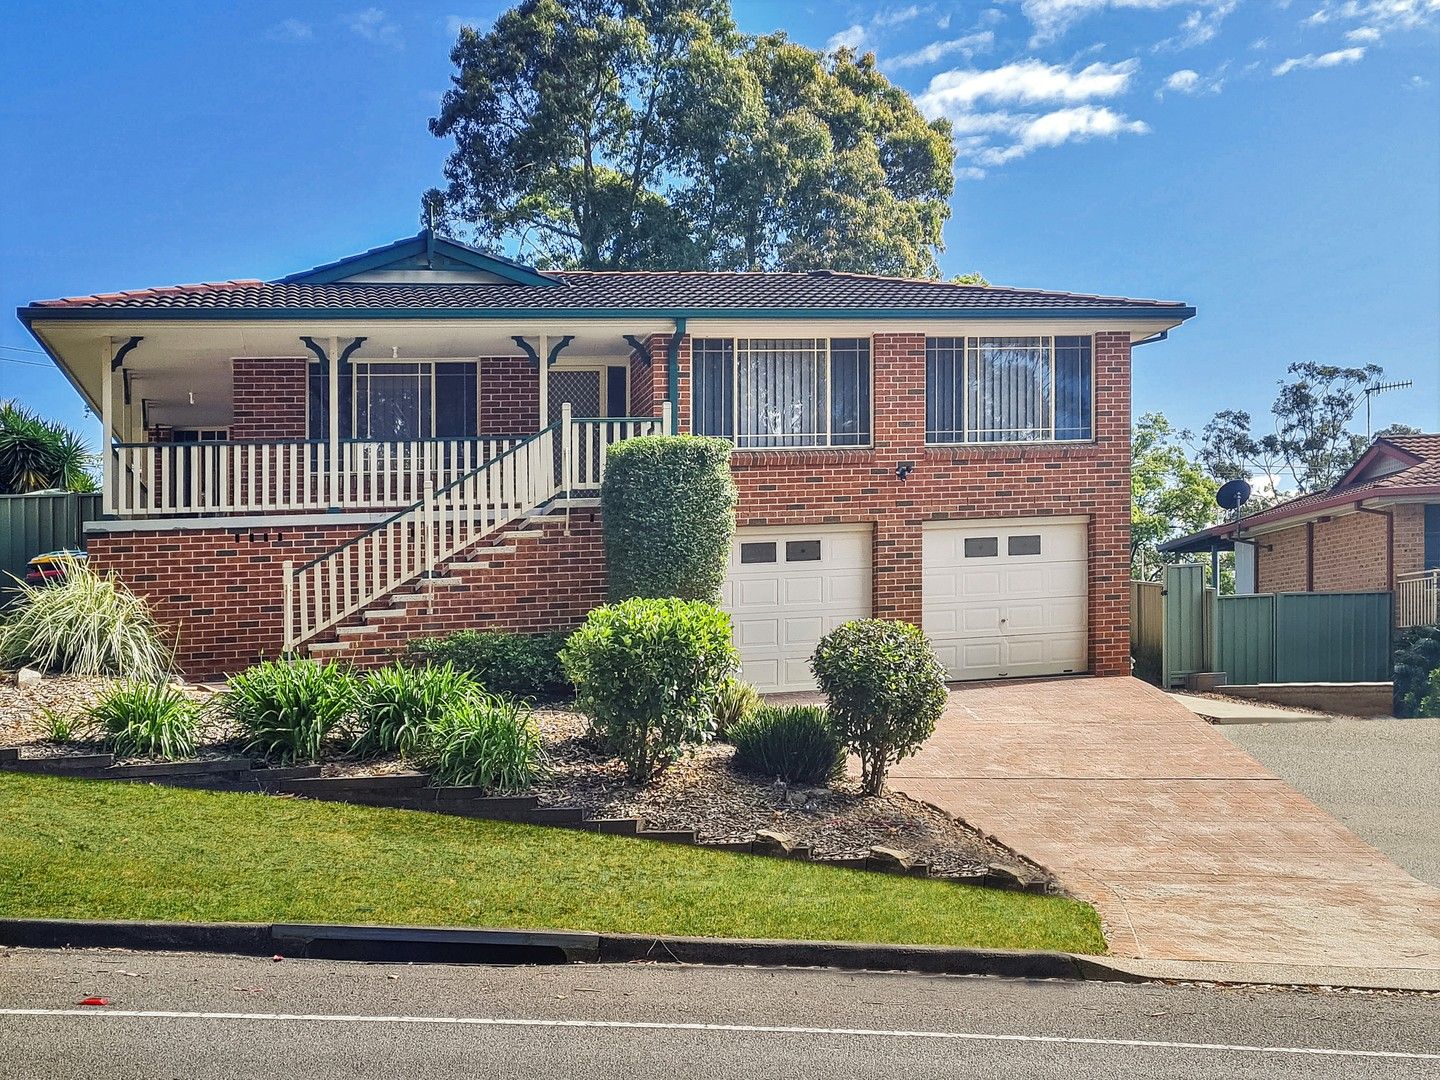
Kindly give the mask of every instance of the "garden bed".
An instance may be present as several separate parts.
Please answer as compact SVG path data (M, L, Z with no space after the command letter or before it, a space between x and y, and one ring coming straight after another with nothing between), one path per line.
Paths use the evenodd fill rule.
M546 771L539 783L521 793L537 796L542 807L579 807L588 818L639 818L651 830L693 830L701 842L745 842L764 831L782 834L822 859L861 858L876 846L901 850L928 864L933 875L973 877L995 864L1012 867L1031 880L1045 876L945 813L891 791L877 797L864 796L852 775L824 787L788 785L743 773L732 767L733 748L724 742L710 742L671 765L647 788L629 782L619 761L605 755L589 736L586 719L568 708L539 708L534 714L545 751ZM26 757L95 753L101 745L91 741L47 742L46 709L79 717L115 682L109 679L60 676L17 688L12 677L0 684L0 746L24 746ZM413 766L394 756L356 759L336 744L322 762L322 777L383 776L412 771ZM207 710L197 755L201 759L229 757L243 752L243 744L225 723ZM214 694L206 687L186 687L186 694L203 703Z

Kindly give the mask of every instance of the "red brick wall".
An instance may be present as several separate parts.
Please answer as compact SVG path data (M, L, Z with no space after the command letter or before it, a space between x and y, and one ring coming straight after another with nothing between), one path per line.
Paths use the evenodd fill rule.
M306 439L308 403L308 359L301 357L275 358L235 357L232 362L233 418L230 428L230 439L236 440Z
M665 392L663 382L656 384L657 374L663 380L663 367L657 369L652 362L649 353L634 352L631 357L630 366L630 395L629 414L636 417L658 415L659 406Z
M1313 523L1313 590L1319 592L1384 590L1391 587L1387 577L1387 519L1379 513L1353 512ZM1305 524L1259 536L1257 589L1262 592L1308 591L1306 528ZM1407 504L1394 507L1394 572L1397 576L1423 569L1424 532L1422 504Z
M479 420L480 433L486 435L531 435L539 429L539 382L536 367L527 357L488 357L481 360L479 377L480 389Z
M266 529L213 529L88 533L86 540L91 565L101 571L114 571L131 589L147 598L158 621L178 639L178 659L182 670L195 676L233 672L280 652L283 642L283 562L288 559L301 564L356 535L365 526L349 525L300 527L283 525Z
M262 659L278 656L283 644L283 564L288 559L300 564L358 534L362 525L233 530L215 529L90 534L86 539L92 567L116 572L129 587L148 598L156 618L177 642L180 669L193 677L234 673ZM363 637L340 658L369 663L389 662L415 637L477 627L533 632L573 628L594 607L604 602L606 578L598 511L574 511L567 536L563 518L544 523L544 536L516 541L514 553L494 555L491 568L451 571L464 584L437 587L434 611L410 604L404 617L386 620L383 632ZM460 556L460 560L481 559L479 552ZM417 592L417 582L398 591Z

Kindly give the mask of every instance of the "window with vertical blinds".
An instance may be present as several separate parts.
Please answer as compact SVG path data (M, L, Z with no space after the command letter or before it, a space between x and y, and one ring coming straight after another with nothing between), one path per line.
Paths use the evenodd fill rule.
M870 340L862 338L833 339L817 338L703 338L692 342L692 414L695 433L732 439L739 448L774 448L868 446L871 438Z
M933 444L1034 441L1080 441L1092 438L1093 370L1090 337L1014 337L926 338L926 441Z

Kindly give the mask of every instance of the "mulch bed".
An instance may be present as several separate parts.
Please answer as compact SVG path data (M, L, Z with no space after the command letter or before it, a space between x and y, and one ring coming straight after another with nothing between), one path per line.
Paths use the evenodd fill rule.
M534 713L547 758L546 776L531 791L545 806L582 806L591 817L640 817L650 829L692 829L705 841L749 841L761 830L784 834L822 858L857 857L878 846L900 849L930 864L933 874L972 875L997 862L1035 875L1035 868L1022 866L1013 854L935 808L890 791L879 797L864 796L853 774L828 786L794 786L740 772L732 766L733 747L721 742L706 744L672 764L647 788L628 783L621 763L605 756L590 736L585 718L564 708L540 708ZM26 745L27 755L51 755L95 752L101 745L91 742L47 743L45 709L73 717L81 731L85 712L115 683L113 679L57 676L20 689L11 677L0 677L0 746ZM339 752L323 764L324 776L388 775L413 769L398 757L354 759ZM242 753L244 744L210 710L206 710L199 758L222 757ZM186 688L197 701L207 701L214 692L204 687Z

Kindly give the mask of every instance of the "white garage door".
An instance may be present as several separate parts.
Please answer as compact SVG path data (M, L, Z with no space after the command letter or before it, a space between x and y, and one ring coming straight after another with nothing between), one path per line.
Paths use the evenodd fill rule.
M813 689L815 685L808 662L821 636L847 620L869 617L871 607L871 539L869 527L821 528L739 529L733 542L728 575L722 590L722 606L731 616L745 680L765 692Z
M923 545L923 625L951 679L978 679L1071 673L1087 670L1087 549L1085 520L1009 519L1005 520L930 523L925 526Z

